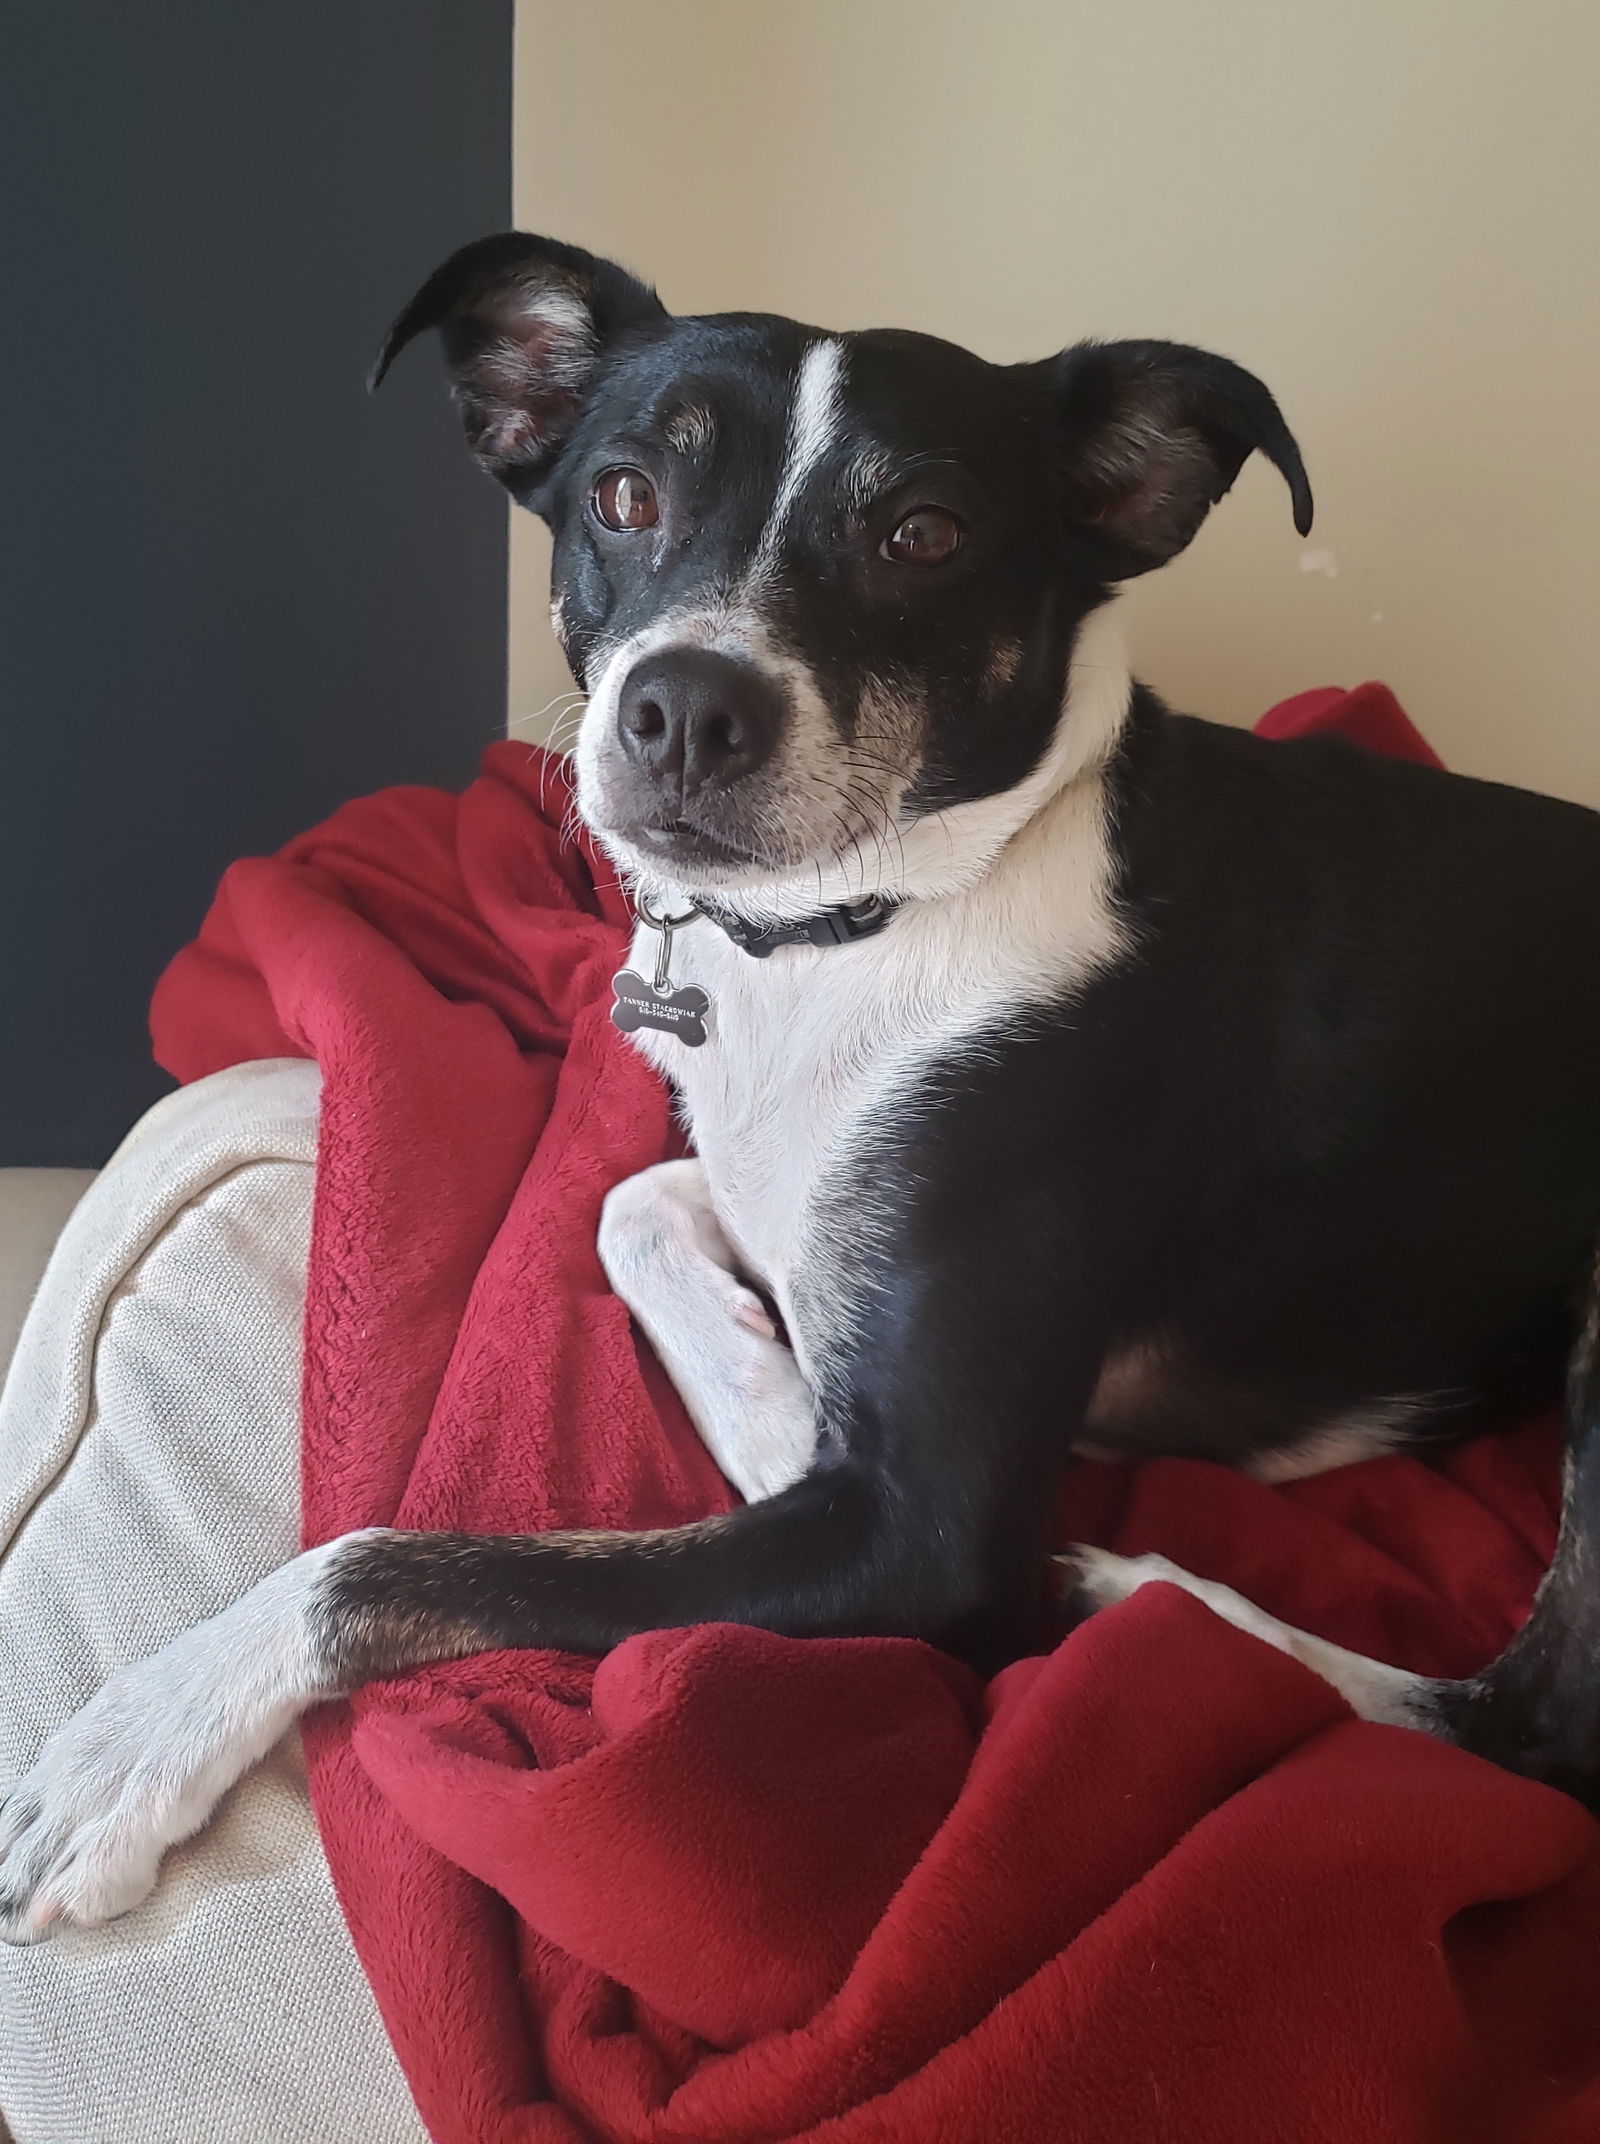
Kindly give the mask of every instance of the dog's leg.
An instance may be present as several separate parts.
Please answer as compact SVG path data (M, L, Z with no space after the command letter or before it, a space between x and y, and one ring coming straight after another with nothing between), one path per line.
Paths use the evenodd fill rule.
M151 1889L165 1848L197 1831L223 1794L309 1706L385 1674L493 1648L545 1646L600 1654L636 1631L724 1619L801 1635L882 1630L906 1635L951 1624L972 1595L974 1565L908 1519L871 1473L843 1457L773 1497L721 1517L655 1532L571 1532L496 1538L372 1529L302 1554L219 1615L114 1679L49 1741L33 1769L0 1804L0 1939L31 1942L60 1924L94 1925L129 1909Z
M1080 1547L1061 1559L1066 1594L1091 1610L1124 1599L1141 1585L1158 1580L1181 1586L1226 1619L1288 1653L1333 1685L1361 1718L1424 1730L1514 1772L1562 1790L1600 1814L1600 1374L1600 1299L1596 1295L1572 1366L1561 1520L1555 1555L1524 1625L1499 1656L1478 1675L1459 1680L1431 1679L1365 1658L1279 1622L1224 1586L1200 1580L1155 1555L1127 1559Z
M376 1654L353 1638L363 1615L358 1599L345 1619L331 1606L328 1585L380 1531L350 1536L297 1558L223 1613L112 1680L48 1745L34 1769L0 1804L0 1937L31 1941L62 1921L91 1926L125 1911L149 1891L166 1848L200 1829L220 1797L312 1703L341 1694L378 1668ZM712 1214L698 1163L684 1162L653 1169L617 1188L606 1205L600 1243L608 1274L659 1350L718 1465L749 1500L769 1496L803 1475L817 1442L811 1397L791 1351L780 1342L761 1299L744 1284ZM451 1600L434 1616L418 1601L407 1639L391 1617L380 1649L387 1669L479 1648ZM675 1545L691 1545L700 1530L690 1526L664 1535L547 1536L590 1571L609 1548L634 1540L670 1562ZM473 1544L453 1536L423 1559L446 1597L452 1572L467 1577ZM648 1621L688 1620L669 1600ZM390 1535L420 1545L430 1537ZM595 1633L595 1650L615 1636Z
M1292 1657L1331 1684L1362 1719L1441 1733L1437 1710L1441 1683L1362 1656L1279 1621L1227 1586L1198 1578L1157 1554L1126 1558L1093 1547L1077 1546L1056 1559L1062 1571L1062 1590L1069 1604L1092 1612L1125 1600L1147 1583L1169 1583L1192 1595L1223 1619Z
M127 1909L149 1889L165 1847L197 1829L222 1793L307 1706L382 1675L498 1647L545 1647L599 1654L641 1631L722 1620L799 1636L897 1634L988 1646L1011 1642L1036 1608L1057 1463L1055 1419L1017 1379L1027 1354L987 1319L963 1317L959 1290L915 1320L887 1315L861 1348L862 1384L832 1374L837 1391L812 1470L773 1496L718 1517L655 1532L574 1532L493 1538L374 1529L305 1553L213 1620L114 1681L57 1734L0 1810L0 1933L28 1941L62 1922L92 1923ZM1087 1354L1068 1383L1051 1380L1066 1409L1085 1402L1098 1359Z
M1042 1312L1026 1288L976 1310L964 1263L925 1259L913 1244L908 1279L838 1269L848 1305L820 1301L805 1311L819 1334L841 1333L819 1374L817 1459L799 1481L730 1513L669 1529L489 1537L371 1529L305 1553L210 1622L115 1680L54 1738L0 1813L0 1927L18 1939L125 1910L149 1887L165 1847L199 1827L220 1795L308 1705L388 1674L489 1649L542 1647L600 1655L638 1632L723 1620L794 1636L894 1635L946 1642L987 1663L1014 1654L1037 1614L1066 1422L1086 1408L1103 1356L1104 1308L1058 1256L1049 1261L1051 1356L1041 1365L1034 1339ZM1012 1206L1002 1184L987 1217L962 1197L963 1242L974 1261L1011 1254Z
M660 1164L620 1184L606 1200L599 1235L600 1255L609 1279L655 1347L703 1440L725 1476L748 1502L769 1496L799 1479L811 1462L817 1441L812 1397L792 1351L780 1341L764 1302L740 1277L737 1260L714 1215L702 1165L689 1160Z
M1499 1657L1477 1677L1442 1687L1442 1732L1479 1755L1566 1792L1600 1815L1600 1280L1597 1276L1582 1337L1575 1352L1569 1378L1561 1518L1555 1553L1526 1622Z

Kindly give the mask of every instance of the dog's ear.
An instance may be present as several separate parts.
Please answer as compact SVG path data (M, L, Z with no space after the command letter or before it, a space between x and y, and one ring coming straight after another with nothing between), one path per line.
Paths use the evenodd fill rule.
M1312 497L1299 450L1270 392L1258 379L1230 361L1184 345L1155 341L1076 345L1048 364L1061 430L1069 518L1094 563L1108 580L1121 580L1163 564L1188 546L1211 507L1228 491L1251 452L1260 451L1280 470L1290 488L1295 528L1304 536L1312 524Z
M375 390L402 349L419 334L438 327L469 445L480 463L525 504L538 489L572 425L603 353L620 335L668 317L654 291L614 263L550 239L508 231L483 238L459 250L430 276L394 322L374 367L369 385Z

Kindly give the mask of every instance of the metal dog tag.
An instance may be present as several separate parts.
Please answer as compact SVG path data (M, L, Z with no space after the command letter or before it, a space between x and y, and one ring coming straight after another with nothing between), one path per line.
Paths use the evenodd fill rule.
M636 904L641 921L661 934L654 979L650 984L634 971L625 969L613 977L614 1001L610 1017L619 1031L629 1033L646 1028L675 1035L689 1047L699 1047L707 1041L706 1019L711 1006L707 992L693 985L674 991L669 981L674 932L699 919L699 909L692 907L676 918L658 913L641 897Z
M644 1028L672 1034L689 1047L703 1046L707 1039L706 1019L711 1005L706 992L693 985L678 990L658 989L634 971L624 969L613 978L614 1000L610 1018L617 1029L625 1034Z

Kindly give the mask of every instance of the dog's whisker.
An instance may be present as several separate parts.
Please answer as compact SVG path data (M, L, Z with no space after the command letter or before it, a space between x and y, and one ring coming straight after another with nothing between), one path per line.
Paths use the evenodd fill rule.
M569 708L574 701L583 701L587 695L570 692L557 695L542 707L532 712L510 718L507 724L508 732L531 727L545 719L555 707Z
M546 740L546 750L558 758L567 754L581 730L584 710L580 709L576 713L562 721Z
M547 808L548 798L548 788L552 763L554 759L562 756L553 739L547 742L540 770L539 798L541 813Z

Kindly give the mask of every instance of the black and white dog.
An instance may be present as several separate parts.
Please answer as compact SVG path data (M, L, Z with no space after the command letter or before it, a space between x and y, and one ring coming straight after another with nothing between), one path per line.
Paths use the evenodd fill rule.
M1254 450L1282 471L1303 533L1312 507L1299 452L1270 394L1232 362L1162 341L1079 346L1040 363L1004 367L911 332L832 335L767 315L675 318L629 273L569 246L511 233L468 246L431 277L395 326L379 369L420 332L439 327L476 457L555 530L555 624L588 702L576 748L581 811L640 890L641 924L617 1017L680 1090L699 1159L653 1169L611 1195L600 1249L745 1506L676 1531L484 1539L371 1530L314 1550L103 1692L53 1739L0 1815L0 1915L14 1938L118 1913L147 1891L162 1855L306 1707L372 1677L490 1646L604 1649L645 1628L722 1618L794 1633L914 1633L991 1665L1028 1643L1049 1575L1054 1484L1070 1450L1201 1455L1276 1481L1403 1445L1429 1444L1551 1395L1577 1339L1561 1546L1527 1628L1482 1679L1443 1686L1341 1652L1153 1560L1070 1557L1065 1585L1091 1606L1168 1576L1327 1676L1365 1716L1417 1725L1593 1800L1600 1791L1600 1434L1589 1282L1600 1221L1600 818L1576 807L1316 742L1272 743L1170 713L1125 670L1110 606L1115 585L1181 552Z

